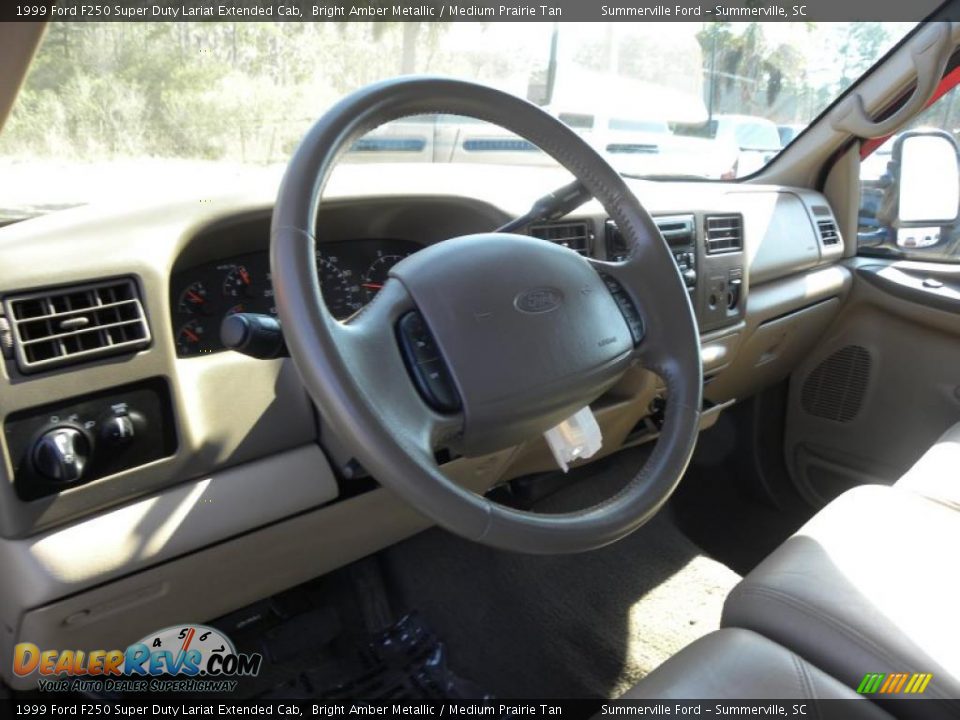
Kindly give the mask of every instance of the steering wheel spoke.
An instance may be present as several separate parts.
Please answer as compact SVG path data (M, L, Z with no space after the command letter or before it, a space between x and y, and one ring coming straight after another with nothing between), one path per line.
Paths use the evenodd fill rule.
M629 328L634 343L633 358L643 364L657 348L657 338L655 334L651 337L651 325L649 313L653 308L642 300L636 289L644 286L644 266L633 259L615 262L589 258L588 262L603 280L608 290L613 297L624 320Z
M404 351L405 341L402 330L404 318L417 315L416 305L402 283L390 277L371 303L345 322L335 324L333 331L344 362L364 381L360 388L372 408L389 417L391 424L425 455L431 456L435 450L456 441L463 425L462 415L454 409L444 412L432 407L428 395L419 387L421 377L429 381L434 364L431 357L418 364L417 359Z

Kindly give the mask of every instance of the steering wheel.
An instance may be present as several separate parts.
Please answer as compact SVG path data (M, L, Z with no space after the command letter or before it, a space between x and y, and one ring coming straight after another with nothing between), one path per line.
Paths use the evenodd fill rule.
M436 523L461 536L502 549L544 554L584 551L617 541L645 523L667 500L685 471L696 441L703 390L699 338L689 297L670 251L653 221L616 171L577 134L530 102L482 85L445 78L417 77L384 81L360 89L339 102L314 124L294 153L280 187L271 226L271 264L278 311L288 349L322 418L375 478ZM463 236L432 245L396 264L374 300L344 323L333 318L323 302L314 257L316 243L324 241L317 220L322 192L339 155L359 136L380 124L403 117L438 112L463 115L495 123L538 145L581 181L614 219L630 250L619 263L594 260L549 242L518 235L492 233ZM539 514L499 505L450 481L436 464L435 449L450 446L469 457L512 447L549 429L599 397L636 363L657 373L666 385L668 401L660 436L646 463L620 492L596 506L561 514Z

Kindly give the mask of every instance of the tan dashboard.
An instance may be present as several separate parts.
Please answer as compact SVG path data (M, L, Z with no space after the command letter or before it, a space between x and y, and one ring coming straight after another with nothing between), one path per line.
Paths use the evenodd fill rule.
M323 428L290 360L258 361L223 349L216 341L219 321L230 312L271 312L267 230L274 186L252 195L221 195L132 208L79 208L0 229L0 301L39 293L45 335L25 339L56 343L54 364L31 369L11 354L0 363L0 421L4 428L0 469L0 563L19 579L0 590L0 653L27 634L33 643L52 637L72 647L127 641L185 610L176 598L185 587L211 589L201 608L211 617L394 543L428 524L386 490L360 478L336 438ZM703 423L709 425L723 408L786 376L831 321L849 289L851 275L841 263L843 242L824 197L806 190L703 183L637 183L633 187L669 241L701 326L707 402ZM335 176L317 222L323 242L317 265L344 317L371 298L390 264L418 248L457 235L489 230L526 211L534 200L568 179L549 170L443 166L387 167L381 173L347 165ZM636 369L593 405L604 434L603 454L656 438L662 390L658 377ZM77 299L90 285L119 278L132 281L150 334L134 348L64 338L84 335L90 310ZM554 467L542 439L482 458L441 458L447 473L477 492L514 477ZM601 259L617 257L617 234L600 206L590 203L550 228L532 229L531 233ZM77 429L68 440L89 457L80 474L36 451L37 443L57 428ZM67 474L34 493L33 476L50 468ZM103 448L130 462L110 465ZM97 337L110 339L109 328L100 328Z

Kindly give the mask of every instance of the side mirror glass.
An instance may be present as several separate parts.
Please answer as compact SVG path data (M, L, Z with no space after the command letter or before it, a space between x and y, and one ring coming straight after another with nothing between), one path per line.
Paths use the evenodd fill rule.
M900 227L919 224L933 226L949 225L956 222L960 211L960 166L957 143L948 133L938 130L919 130L905 133L898 138L893 151L893 162L899 190L899 202L897 216Z

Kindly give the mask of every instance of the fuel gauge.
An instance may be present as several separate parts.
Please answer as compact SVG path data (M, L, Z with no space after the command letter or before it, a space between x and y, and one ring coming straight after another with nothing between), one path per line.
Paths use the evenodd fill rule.
M175 342L178 356L190 356L199 354L203 347L203 342L206 331L204 327L198 319L193 319L183 325L178 329Z

